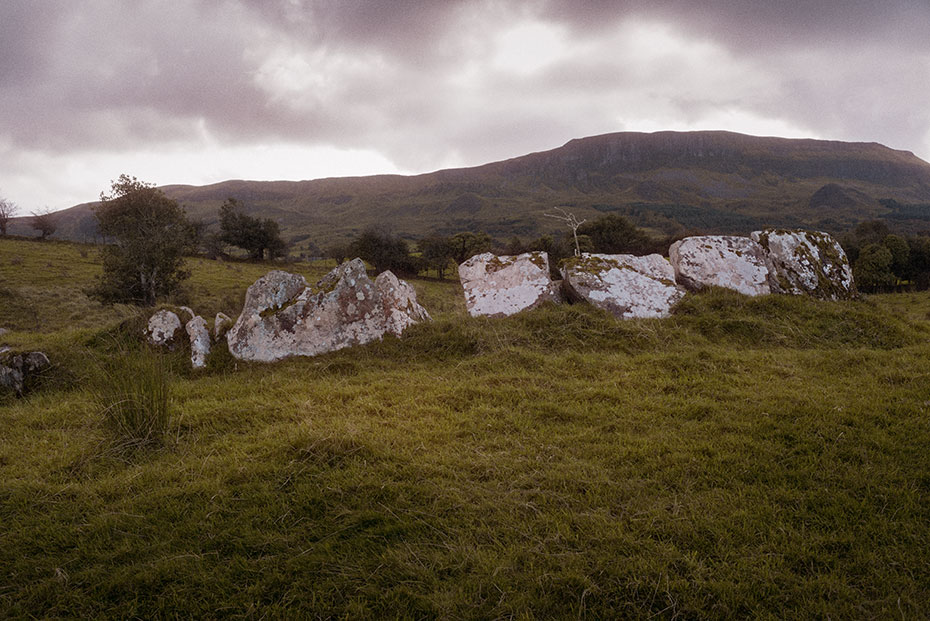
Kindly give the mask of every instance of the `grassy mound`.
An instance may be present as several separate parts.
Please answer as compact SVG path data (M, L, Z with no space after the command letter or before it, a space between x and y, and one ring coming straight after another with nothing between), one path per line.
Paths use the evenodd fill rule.
M163 359L171 414L159 443L134 452L119 447L93 388L106 380L102 365L151 355L133 336L139 326L118 316L97 330L16 331L15 341L44 343L69 379L0 407L0 519L4 552L0 557L0 617L230 617L677 618L922 617L930 607L930 508L930 444L928 375L930 295L878 296L859 302L833 303L786 297L751 299L719 290L687 297L669 319L619 322L590 307L553 305L499 321L466 317L453 283L413 281L436 321L365 347L271 365L245 364L226 357L202 374L189 371L182 351ZM241 296L252 276L215 264L202 269L229 276L228 294L194 294L193 307L221 305L222 295Z

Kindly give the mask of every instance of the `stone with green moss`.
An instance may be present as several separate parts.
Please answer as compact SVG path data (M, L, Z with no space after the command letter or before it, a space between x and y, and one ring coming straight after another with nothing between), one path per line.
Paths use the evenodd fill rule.
M780 229L760 230L750 234L765 250L770 269L770 283L774 292L795 295L808 295L821 299L837 300L855 297L856 291L851 266L840 244L829 234L818 231Z

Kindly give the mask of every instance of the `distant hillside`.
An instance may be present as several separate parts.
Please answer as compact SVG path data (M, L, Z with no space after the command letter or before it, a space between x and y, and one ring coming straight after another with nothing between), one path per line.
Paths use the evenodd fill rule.
M744 233L763 226L806 226L839 233L864 220L897 213L896 226L912 230L930 228L930 165L909 152L893 150L879 144L755 137L729 132L699 132L617 133L573 140L559 148L471 168L443 170L416 176L383 175L294 182L229 181L202 187L175 185L163 186L164 192L182 202L191 216L215 223L219 206L226 197L235 197L253 214L276 219L298 249L309 240L322 246L354 235L369 226L385 226L404 237L417 238L433 232L452 233L464 230L484 230L499 238L532 237L557 229L557 223L540 214L559 205L586 219L610 212L629 216L640 225L666 234L694 230L721 233ZM95 235L90 203L60 212L59 237L90 241ZM13 224L12 233L30 234L23 221ZM907 211L896 211L887 205L909 205Z

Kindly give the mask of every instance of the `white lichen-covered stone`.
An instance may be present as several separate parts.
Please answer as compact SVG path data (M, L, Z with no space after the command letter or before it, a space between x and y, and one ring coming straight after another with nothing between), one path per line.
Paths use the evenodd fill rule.
M218 312L215 317L213 331L214 340L217 341L224 336L233 325L232 319L222 312Z
M669 250L670 261L674 270L676 282L690 290L698 290L708 286L717 286L731 289L750 296L770 294L769 271L764 250L758 243L747 237L727 236L697 236L686 238L674 243Z
M178 315L171 311L167 310L160 310L151 317L144 332L149 343L155 346L173 348L178 342L178 338L182 325Z
M765 230L752 232L751 238L762 246L769 260L770 276L770 286L774 292L796 295L807 294L818 298L835 300L853 298L856 294L852 270L845 252L837 241L827 233L815 231L791 230Z
M474 256L459 265L459 274L464 290L467 310L471 316L508 316L524 310L531 309L547 301L559 301L558 289L551 279L547 254L543 252L533 252L512 256L497 256L489 252Z
M360 259L353 259L336 268L313 287L307 287L303 277L278 271L269 273L249 287L242 313L227 334L228 349L236 358L254 361L270 362L293 356L312 356L381 339L387 333L399 335L412 324L429 319L428 312L418 304L412 287L389 272L384 272L373 282L367 275L364 264Z
M193 368L198 369L206 367L206 359L210 352L211 341L207 323L201 316L196 316L184 325L190 341L191 357L191 361Z
M676 284L674 270L668 261L658 254L645 256L596 254L584 254L580 257L569 259L562 270L564 287L571 297L586 301L613 314L620 319L668 317L671 307L685 295L685 290Z

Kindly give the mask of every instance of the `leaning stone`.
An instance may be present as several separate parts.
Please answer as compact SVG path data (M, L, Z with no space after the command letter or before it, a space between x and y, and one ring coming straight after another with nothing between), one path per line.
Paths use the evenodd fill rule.
M690 290L699 290L708 286L717 286L731 289L750 296L764 295L771 293L766 255L762 247L750 238L733 236L699 236L686 238L674 243L669 250L670 261L674 270L676 282Z
M245 360L269 362L293 356L312 356L381 339L387 333L399 335L412 324L429 319L428 313L417 303L413 288L389 272L382 273L374 282L368 277L362 259L353 259L337 267L313 287L307 287L303 277L279 271L272 272L249 286L242 314L227 334L229 349L234 357Z
M201 316L196 316L185 324L185 329L188 335L190 341L191 355L191 361L193 368L197 369L204 368L206 364L206 359L210 352L210 334L205 320Z
M225 314L220 312L215 315L213 332L214 340L217 341L224 336L233 325L233 320Z
M185 321L189 321L196 317L195 313L190 307L184 306L177 307L185 314L187 315Z
M161 310L154 314L150 319L147 327L145 331L146 338L151 345L173 349L177 345L179 333L182 327L179 317L173 312L166 310Z
M774 292L796 295L806 294L817 298L835 300L853 298L856 294L852 270L844 250L832 236L824 232L796 230L764 230L751 233L752 239L760 244L766 252L770 263L770 285Z
M623 319L664 317L669 315L671 307L685 295L685 290L676 284L674 270L668 261L658 254L639 257L627 254L612 255L604 254L583 254L582 256L569 259L562 270L564 287L571 298L586 301Z
M467 309L470 315L495 317L508 316L524 310L532 309L547 301L559 301L558 289L551 279L547 254L543 252L533 252L512 256L497 256L491 253L480 254L470 258L459 266L459 274L464 290Z

